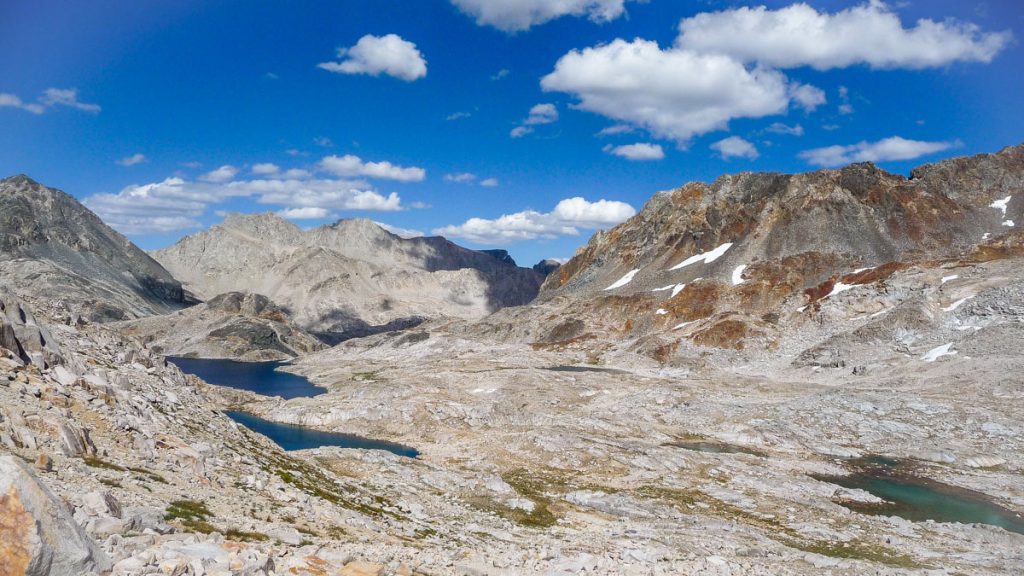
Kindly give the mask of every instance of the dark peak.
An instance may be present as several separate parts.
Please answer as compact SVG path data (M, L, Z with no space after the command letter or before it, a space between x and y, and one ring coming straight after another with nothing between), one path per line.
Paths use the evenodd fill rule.
M488 250L480 250L479 252L486 254L504 263L516 266L516 263L507 250L501 249L490 249Z

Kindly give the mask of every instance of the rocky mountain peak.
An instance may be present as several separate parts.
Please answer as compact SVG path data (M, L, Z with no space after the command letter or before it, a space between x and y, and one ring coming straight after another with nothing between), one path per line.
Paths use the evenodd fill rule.
M37 295L50 294L56 299L75 303L94 319L121 318L171 310L184 304L184 295L180 284L161 266L122 235L112 229L73 197L59 190L43 186L23 174L0 181L0 260L6 263L0 270L0 281L17 290L26 289Z

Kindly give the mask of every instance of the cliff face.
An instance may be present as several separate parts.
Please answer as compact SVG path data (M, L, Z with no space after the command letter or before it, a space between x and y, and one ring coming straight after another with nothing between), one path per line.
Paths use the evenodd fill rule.
M287 309L301 327L322 335L329 341L414 325L428 318L448 317L477 319L503 307L522 305L534 298L544 277L491 254L466 249L439 237L405 239L388 232L368 220L344 220L305 232L274 214L231 215L222 224L184 239L153 255L199 296L207 298L229 291L247 291L265 295Z
M858 286L872 286L884 292L892 275L986 261L1024 256L1024 146L1013 146L997 153L948 160L917 168L909 178L886 172L869 163L803 174L749 173L720 177L712 183L692 183L654 196L637 216L610 230L596 234L570 261L548 276L534 306L489 320L487 331L538 343L571 342L582 337L626 341L657 335L670 339L672 350L682 342L698 347L742 348L753 342L772 348L783 334L793 335L826 298Z
M65 301L87 318L98 320L122 319L166 312L182 307L185 300L181 285L159 264L123 236L112 229L70 195L42 185L23 175L0 180L0 281L16 291Z
M730 285L734 269L744 265L743 282L783 282L792 289L811 287L836 274L858 268L921 257L942 258L960 254L984 241L1015 230L1024 210L1024 145L988 155L954 159L916 169L910 179L885 172L871 164L855 164L842 169L791 175L772 173L747 173L721 177L711 184L694 183L654 196L637 216L609 231L596 234L580 252L544 283L541 298L565 294L598 294L633 269L640 270L630 282L610 292L622 296L701 278ZM676 267L694 256L712 253L717 249L724 250L720 257Z

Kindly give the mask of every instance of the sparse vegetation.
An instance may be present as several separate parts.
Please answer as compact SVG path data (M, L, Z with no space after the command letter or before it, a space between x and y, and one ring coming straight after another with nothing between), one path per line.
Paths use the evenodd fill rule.
M97 457L92 457L88 456L83 458L83 462L90 467L115 471L125 471L126 469L115 464L107 462Z

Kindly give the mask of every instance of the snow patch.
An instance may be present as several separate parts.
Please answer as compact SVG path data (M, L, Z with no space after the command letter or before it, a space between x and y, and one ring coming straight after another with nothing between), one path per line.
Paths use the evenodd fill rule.
M836 282L831 292L823 298L828 298L837 294L844 292L853 288L858 285L851 285L845 284L841 282Z
M1002 225L1008 227L1014 227L1015 225L1014 221L1009 219L1002 222Z
M669 313L664 309L659 308L656 312L657 315L665 315Z
M949 343L942 346L937 347L927 352L921 359L926 362L934 362L939 358L945 356L952 356L957 354L957 351L950 351L954 343Z
M943 309L943 311L950 312L954 311L966 301L972 298L972 296L969 296L956 301L949 306Z
M946 276L942 277L941 282L941 284L944 284L950 281L958 279L960 277L957 275L949 275L951 276Z
M745 264L736 267L732 274L732 281L733 285L739 285L745 282L743 281L742 275L747 266Z
M859 268L854 270L852 274L856 274L870 270L872 270L876 267L868 267L864 268Z
M673 327L673 330L678 330L690 325L697 323L699 321L687 321L689 322L684 322L677 325Z
M603 290L611 290L619 288L628 284L632 281L634 277L640 270L638 269L634 269L627 273L622 277L614 283Z
M671 285L666 286L659 288L653 289L652 292L658 292L670 290L676 286L677 285L673 284Z
M673 298L679 294L685 287L687 285L684 283L683 283L675 285L672 289L671 296Z
M994 201L989 207L1001 210L1004 217L1006 215L1009 201L1012 199L1012 196L1008 196L1000 200Z
M986 232L982 237L982 240L986 240L989 239L990 235L991 234Z
M692 256L669 269L670 271L679 269L700 262L708 264L716 260L732 247L733 243L725 243L711 251Z

